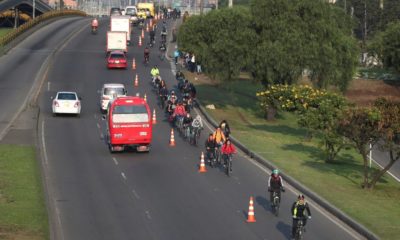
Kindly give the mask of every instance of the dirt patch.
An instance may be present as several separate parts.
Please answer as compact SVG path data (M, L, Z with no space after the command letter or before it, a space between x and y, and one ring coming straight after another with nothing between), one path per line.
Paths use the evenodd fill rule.
M381 80L354 79L350 84L349 88L344 95L350 102L354 103L359 106L368 106L372 105L375 100L380 97L384 97L391 100L400 102L400 86L392 85L388 84ZM184 71L185 77L196 85L204 84L211 85L217 85L219 82L212 79L204 74L200 74Z
M372 80L358 79L354 79L351 83L348 90L345 94L349 101L355 103L360 106L368 106L373 104L374 100L380 97L384 97L391 100L396 101L400 101L400 86L390 85L381 80Z
M0 226L0 239L9 240L37 240L44 239L44 236L40 236L39 234L32 232L25 232L21 230L20 230L16 227L8 227Z

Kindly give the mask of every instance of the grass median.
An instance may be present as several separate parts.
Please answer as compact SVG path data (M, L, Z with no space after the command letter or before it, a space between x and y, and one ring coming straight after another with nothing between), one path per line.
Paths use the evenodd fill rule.
M35 147L8 145L0 145L0 239L28 239L33 240L48 239L48 221L39 168L36 159Z
M9 32L13 30L13 28L0 28L0 38L7 34Z
M269 122L264 119L254 94L262 88L262 86L249 80L244 80L228 83L223 86L208 84L207 81L195 80L199 76L184 72L188 79L196 85L199 99L204 106L212 104L217 108L213 110L207 109L211 116L218 122L225 118L229 123L234 136L253 151L258 153L276 165L285 172L314 191L375 233L382 239L398 239L400 224L400 184L387 175L381 179L374 190L370 191L361 188L363 166L361 157L353 150L342 151L335 163L331 164L325 163L323 153L318 144L317 140L305 141L306 132L297 125L296 115L285 113L280 114L276 121Z

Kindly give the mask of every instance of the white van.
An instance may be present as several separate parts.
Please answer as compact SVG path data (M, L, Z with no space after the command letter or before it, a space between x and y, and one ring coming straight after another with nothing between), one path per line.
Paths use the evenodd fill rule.
M122 97L126 96L127 92L123 84L113 83L107 83L105 84L104 84L101 91L100 102L100 107L102 112L106 112L110 100L111 100L115 97Z
M127 6L125 9L125 15L130 16L130 23L136 25L138 22L137 10L136 6Z

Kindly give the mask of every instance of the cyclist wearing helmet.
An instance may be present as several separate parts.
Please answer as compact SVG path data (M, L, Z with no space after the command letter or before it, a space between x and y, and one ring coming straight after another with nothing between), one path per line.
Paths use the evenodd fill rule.
M281 191L285 191L283 184L283 181L279 173L279 171L278 169L274 169L271 174L268 180L268 190L270 193L270 202L272 207L273 199L273 194L274 192L278 193L279 199L281 199Z
M298 223L298 220L301 219L303 220L304 231L305 231L305 227L307 220L308 219L306 218L311 219L311 214L310 209L308 205L309 204L305 202L305 198L304 195L299 195L297 201L293 203L291 210L292 216L293 216L292 231L292 238L294 238L296 232L296 228ZM307 211L307 214L305 214L305 211Z

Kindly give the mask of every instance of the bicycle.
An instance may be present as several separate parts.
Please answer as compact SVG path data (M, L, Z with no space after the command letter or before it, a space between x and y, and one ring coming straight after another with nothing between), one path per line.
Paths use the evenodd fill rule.
M190 136L190 144L195 145L197 145L198 141L200 137L201 129L198 127L193 127L192 132L192 134Z
M159 99L160 108L163 109L165 108L165 102L167 98L166 96L161 95L160 94Z
M211 150L213 151L207 150L207 157L210 167L213 168L215 167L217 163L216 156L216 149Z
M305 219L301 218L295 218L298 220L297 223L294 239L297 240L301 240L303 238L304 228L304 224L303 220Z
M216 162L219 164L221 164L221 154L222 156L221 151L221 145L217 144L219 145L217 146L215 152L216 150L215 159L216 157Z
M226 166L225 171L227 176L229 177L231 175L232 171L232 154L223 154L225 163L225 168Z
M275 216L278 216L279 214L280 203L280 199L279 195L277 191L273 191L273 196L272 198L273 200L271 204L272 210L274 212Z

